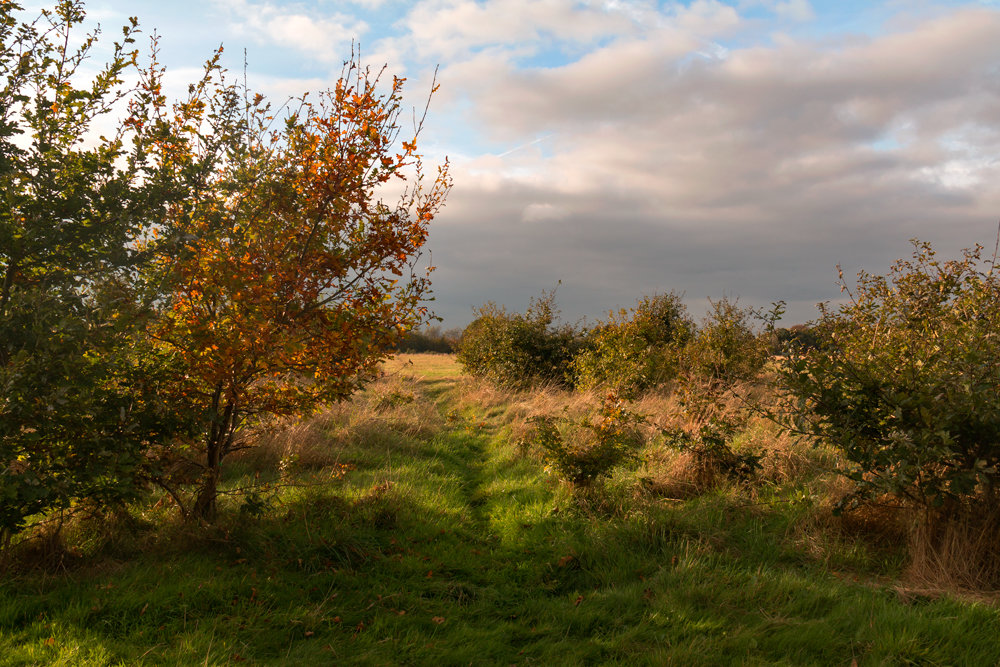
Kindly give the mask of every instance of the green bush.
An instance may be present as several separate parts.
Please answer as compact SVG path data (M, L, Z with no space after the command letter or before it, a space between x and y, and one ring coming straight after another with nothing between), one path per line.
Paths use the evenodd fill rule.
M97 36L79 33L84 14L80 1L62 0L29 21L17 3L0 2L0 296L0 551L34 515L66 508L83 499L98 504L111 504L129 497L148 468L147 446L173 432L183 406L164 406L154 390L169 357L152 351L150 341L137 340L136 312L142 312L138 274L144 266L143 242L155 236L154 226L165 196L162 178L149 167L150 128L104 117L131 98L125 79L134 78L136 22L124 27L119 44L98 46ZM103 67L90 59L99 50L109 57ZM96 135L102 127L112 139Z
M130 499L156 470L151 448L173 436L190 433L190 414L179 404L166 405L156 394L171 360L154 352L134 330L87 300L37 289L14 291L0 320L0 357L7 361L0 366L0 549L36 515L68 508L82 500L107 508Z
M528 439L542 449L548 470L557 474L560 478L577 486L585 487L607 476L614 467L634 457L644 442L639 426L645 421L643 417L630 411L622 400L614 394L609 394L604 400L596 415L576 421L565 418L558 419L550 416L539 416L532 419L534 429Z
M702 379L715 383L729 384L739 381L752 380L758 376L769 356L770 334L757 332L753 323L757 314L749 308L741 308L735 301L724 298L717 301L710 301L711 308L695 335L687 344L682 354L682 370L688 378ZM779 305L771 316L776 319L780 314Z
M554 326L557 313L554 302L554 291L534 300L524 314L508 313L505 308L490 302L475 311L476 319L465 329L459 342L457 358L469 374L486 379L497 386L512 388L525 388L536 384L553 383L563 385L570 384L570 363L581 345L580 333L569 325Z
M807 349L789 359L780 376L797 409L794 428L837 446L852 466L844 472L858 484L854 499L887 494L955 516L965 511L984 514L1000 506L1000 282L994 259L983 262L980 247L964 251L961 259L939 262L929 244L914 241L913 259L896 261L886 277L860 272L854 291L840 279L851 300L836 309L821 305L821 317L816 328L827 342L826 349Z
M593 329L588 336L587 345L572 362L577 388L584 389L604 388L626 397L633 397L670 380L676 375L678 363L678 350L693 336L694 324L689 317L679 295L671 293L644 298L630 311L621 310L616 316L613 312L607 322Z

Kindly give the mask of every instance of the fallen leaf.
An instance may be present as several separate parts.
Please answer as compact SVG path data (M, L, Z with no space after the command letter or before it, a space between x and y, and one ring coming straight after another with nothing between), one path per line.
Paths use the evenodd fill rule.
M557 563L559 567L564 567L575 559L573 555L568 555L560 558Z
M444 619L446 618L437 616L432 618L432 621L437 624L441 624L446 620Z

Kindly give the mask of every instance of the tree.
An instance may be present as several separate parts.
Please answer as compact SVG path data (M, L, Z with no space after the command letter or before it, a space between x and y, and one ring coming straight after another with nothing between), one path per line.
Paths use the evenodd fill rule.
M185 194L171 199L158 234L172 242L158 244L148 283L163 286L159 314L146 330L161 351L176 356L184 372L173 377L171 399L191 406L201 417L200 439L195 444L203 470L199 492L189 513L209 521L216 515L216 497L222 466L243 428L268 416L305 413L321 403L344 399L364 383L405 332L428 319L422 300L428 292L430 267L422 271L417 264L432 219L443 203L450 186L446 162L427 183L416 144L422 120L409 138L399 142L402 78L385 81L385 70L370 70L354 58L347 62L335 87L310 101L304 97L290 113L277 112L260 96L227 82L215 56L186 99L168 108L161 92L162 70L152 66L145 75L137 126L150 129L156 140L149 153L163 181L180 185ZM390 205L384 192L405 183L401 196Z
M122 77L135 63L136 20L124 27L121 41L113 46L109 62L88 82L82 80L81 66L98 40L98 32L85 35L77 49L70 46L84 15L80 1L65 0L27 24L16 18L21 6L7 0L0 2L0 509L0 547L35 514L66 507L85 497L108 503L131 495L148 463L144 453L149 444L177 431L181 420L158 399L155 384L161 376L163 358L144 346L136 330L138 320L128 284L144 258L134 242L148 232L151 217L159 207L141 156L145 136L122 123L112 137L96 136L93 125L131 94Z

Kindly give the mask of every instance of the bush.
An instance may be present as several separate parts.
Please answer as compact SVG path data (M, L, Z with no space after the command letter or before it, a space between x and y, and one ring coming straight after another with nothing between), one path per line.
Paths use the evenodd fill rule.
M771 337L770 353L776 355L783 355L787 353L794 353L822 347L825 343L817 330L808 324L799 324L784 328L776 328Z
M961 259L940 262L929 244L914 241L913 259L896 261L886 277L861 272L854 292L840 279L851 300L835 310L824 305L816 328L827 341L828 350L806 350L788 359L780 377L796 408L794 428L828 442L841 451L852 466L843 472L856 483L856 491L847 501L890 494L924 508L927 517L959 522L975 515L997 514L1000 497L1000 297L1000 276L996 271L996 259L982 262L979 247L964 251Z
M632 397L671 380L677 373L678 351L692 336L695 328L678 294L672 293L644 298L629 312L622 310L616 316L613 312L606 323L593 329L588 337L588 346L574 359L572 364L577 388L584 389L602 388L611 390L625 397Z
M582 343L577 329L567 325L557 327L553 325L557 314L552 291L534 300L524 314L511 314L503 307L490 302L475 311L476 319L464 330L458 346L458 360L470 375L483 378L498 386L510 388L524 388L541 383L570 384L570 363Z
M758 334L753 324L754 317L760 317L752 310L739 307L737 302L724 298L718 301L710 301L711 308L694 337L686 346L683 353L682 371L690 378L703 379L713 383L729 384L739 381L751 380L757 377L769 356L770 334ZM771 315L771 322L780 315L780 305Z
M138 312L142 311L137 275L145 266L144 239L154 238L166 188L149 164L150 127L137 124L131 113L140 105L124 80L135 76L136 53L132 47L138 28L134 19L123 28L120 43L99 45L98 35L78 32L85 17L81 1L62 0L30 21L17 3L0 2L0 271L0 473L0 550L35 517L69 507L85 498L96 504L116 504L130 497L149 468L146 448L152 442L167 438L182 426L183 405L166 406L156 393L172 360L139 336ZM131 117L116 121L107 114L127 106ZM99 52L109 57L103 66L91 60ZM98 127L113 139L97 136Z
M579 421L542 416L532 418L534 428L528 439L542 448L548 470L554 472L562 479L576 486L585 487L607 476L614 467L634 457L644 442L639 426L644 422L644 418L630 411L622 400L613 393L605 397L595 418L585 418Z
M152 445L191 431L190 413L180 404L167 405L157 394L171 363L166 355L154 353L133 329L86 300L65 295L60 299L37 288L14 293L0 322L0 357L7 361L0 366L0 550L37 515L68 508L84 499L100 507L117 506L133 497L155 469L149 453Z

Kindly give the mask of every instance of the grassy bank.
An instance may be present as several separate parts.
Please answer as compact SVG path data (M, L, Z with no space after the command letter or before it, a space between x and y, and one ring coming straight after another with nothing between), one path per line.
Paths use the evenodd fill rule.
M505 395L463 378L450 356L418 355L389 366L387 376L353 401L274 435L230 466L228 489L257 484L258 494L225 496L220 524L209 529L179 525L166 498L153 497L124 516L68 526L64 546L38 545L37 556L46 566L10 572L0 586L0 664L524 664L817 664L1000 664L1000 610L987 602L921 593L899 582L906 558L899 539L871 517L833 518L827 505L836 481L823 472L823 452L800 452L762 427L744 435L751 445L771 444L762 482L751 488L728 483L683 494L682 463L673 453L646 451L644 461L616 473L602 492L574 493L545 473L535 453L520 440L524 416L585 400L555 391ZM640 406L647 414L665 407L652 400ZM264 488L281 475L283 487Z

